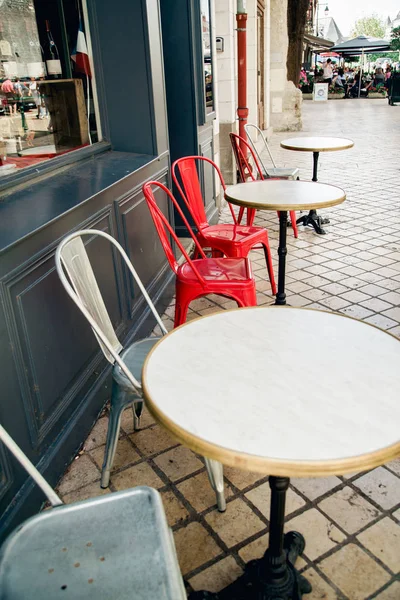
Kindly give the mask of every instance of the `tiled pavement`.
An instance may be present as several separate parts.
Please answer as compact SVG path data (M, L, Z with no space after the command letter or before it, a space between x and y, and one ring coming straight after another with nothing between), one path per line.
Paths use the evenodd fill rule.
M399 176L400 108L388 107L386 100L332 101L327 104L304 103L304 130L296 135L319 134L351 137L357 143L353 150L320 155L319 180L344 187L348 197L346 203L328 211L331 221L325 236L317 236L311 229L300 227L298 241L288 235L287 299L291 305L334 310L365 320L400 336L400 213ZM226 514L218 513L201 458L178 444L145 413L141 432L132 433L132 418L129 410L123 417L122 432L110 491L143 484L160 489L169 521L173 529L182 571L189 588L217 591L239 575L248 560L261 555L266 548L268 536L268 477L225 467L227 506ZM305 554L297 563L313 584L313 592L305 597L309 599L400 600L400 459L366 473L322 479L292 479L287 503L287 527L304 532L307 542ZM85 444L84 451L72 465L59 486L60 495L68 502L104 493L99 484L108 417L106 413L98 421ZM290 133L274 134L271 142L278 164L301 167L301 179L310 179L312 155L281 150L278 143ZM272 303L264 260L259 252L252 255L260 305ZM216 297L194 301L189 319L233 306L232 302ZM277 246L278 223L275 213L259 212L257 223L267 226L274 254ZM335 382L312 369L298 385L319 385L323 396ZM165 313L166 326L172 328L173 304Z

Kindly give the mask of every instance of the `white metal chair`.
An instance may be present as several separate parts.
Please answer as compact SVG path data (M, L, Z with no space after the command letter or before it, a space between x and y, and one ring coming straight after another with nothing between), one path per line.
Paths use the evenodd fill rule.
M163 600L186 600L186 595L177 559L173 538L167 523L160 495L156 490L148 487L138 487L64 506L62 501L0 424L0 439L27 471L46 496L54 508L45 511L27 520L8 537L0 549L0 599L5 600L24 600L28 598L53 600L62 594L77 600L107 600L111 598L145 600L152 598Z
M107 360L114 365L109 424L101 480L101 488L108 487L118 441L122 413L125 408L132 407L134 416L134 429L138 430L143 404L141 373L146 356L160 338L150 337L133 343L124 349L116 335L101 294L81 236L99 236L105 238L119 251L136 283L142 293L160 328L163 336L168 333L145 288L122 246L111 235L97 230L89 229L75 232L63 239L57 249L55 258L58 275L68 294L89 322ZM216 494L218 509L223 512L226 508L224 493L223 468L220 462L205 458L205 462L211 485Z
M270 177L286 179L297 179L299 174L299 168L281 168L277 167L273 156L266 139L263 133L259 127L253 124L246 124L245 129L249 142L251 145L263 170L266 177ZM256 130L260 136L271 160L273 167L266 167L262 159L254 141L249 132L250 127Z

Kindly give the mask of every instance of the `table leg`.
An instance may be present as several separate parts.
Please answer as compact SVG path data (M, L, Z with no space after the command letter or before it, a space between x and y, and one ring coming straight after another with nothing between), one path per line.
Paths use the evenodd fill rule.
M302 554L305 544L303 536L297 532L290 532L283 535L286 493L289 485L289 478L272 476L268 479L271 490L270 523L270 531L269 546L262 559L250 561L246 566L245 573L233 583L217 594L208 592L196 592L190 596L190 600L301 600L304 594L310 593L312 589L310 583L295 569L294 564L298 556Z
M316 233L321 234L326 234L326 231L322 228L322 224L327 224L331 221L326 218L324 219L318 215L316 210L312 210L305 216L301 217L297 220L297 224L303 223L304 226L312 225ZM312 181L317 182L318 180L318 166L319 152L313 152L313 174Z
M286 243L287 235L287 227L288 215L287 211L280 211L279 216L279 240L278 255L279 259L278 272L278 291L275 303L277 305L286 305L285 280L286 259L287 251Z

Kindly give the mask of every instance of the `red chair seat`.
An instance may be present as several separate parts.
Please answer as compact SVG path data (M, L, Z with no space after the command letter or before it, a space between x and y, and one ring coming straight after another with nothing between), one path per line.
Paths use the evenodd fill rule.
M215 294L230 298L240 306L257 306L256 287L249 260L243 257L231 258L207 258L178 203L166 186L159 182L151 181L144 184L143 192L168 261L176 276L176 295L174 327L185 323L189 304L194 300L200 297ZM164 192L176 209L194 242L197 253L201 258L195 260L191 259L162 210L157 204L154 194L153 189ZM187 262L179 265L174 253L171 243L171 238Z
M276 290L272 260L267 231L263 228L250 225L240 225L237 220L233 208L229 205L234 224L226 224L210 225L207 220L196 163L201 162L204 166L208 162L218 175L222 188L226 188L220 169L213 161L205 157L197 156L189 156L176 160L172 166L172 172L173 180L198 230L197 239L202 248L211 248L213 257L223 256L233 258L247 258L251 249L257 246L263 248L272 292L275 296ZM178 182L178 173L182 182ZM194 257L198 257L197 250Z
M217 241L217 240L221 239L230 243L236 244L240 244L244 241L249 242L256 238L255 243L260 234L260 228L258 227L242 225L221 224L219 225L213 225L202 228L200 234L208 239Z
M252 273L250 264L247 258L208 258L206 259L197 259L192 261L199 273L205 280L209 280L215 283L238 282L244 282L252 279ZM185 263L178 268L177 277L191 282L199 280L189 263Z

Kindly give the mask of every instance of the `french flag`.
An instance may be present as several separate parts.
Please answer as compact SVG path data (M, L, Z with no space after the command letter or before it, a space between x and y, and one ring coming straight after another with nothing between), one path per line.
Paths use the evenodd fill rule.
M88 75L87 76L91 77L91 71L88 54L87 46L85 36L82 25L82 22L79 22L79 28L77 38L76 47L71 55L71 59L75 62L75 71Z

